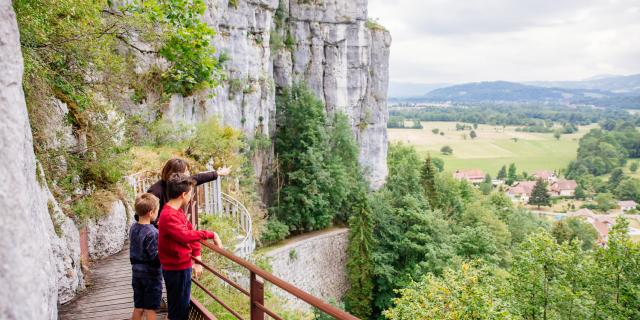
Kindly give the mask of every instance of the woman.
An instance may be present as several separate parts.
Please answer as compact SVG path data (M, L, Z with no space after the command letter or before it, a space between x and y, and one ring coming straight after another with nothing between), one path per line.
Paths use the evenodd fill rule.
M166 192L166 182L173 173L179 173L190 174L188 164L184 159L174 158L167 161L162 170L160 180L153 184L146 192L151 193L158 197L161 211L168 199ZM230 172L230 168L226 167L222 167L216 171L203 172L192 176L196 181L198 185L215 180L219 176L227 176ZM161 214L159 213L157 218L154 224L158 222Z

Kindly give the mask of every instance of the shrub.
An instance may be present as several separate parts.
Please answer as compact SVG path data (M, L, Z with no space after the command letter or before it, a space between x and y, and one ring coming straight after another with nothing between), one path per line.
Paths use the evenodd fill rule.
M272 30L270 34L270 42L269 42L271 50L271 53L274 54L278 53L284 46L284 41L281 36L277 30Z
M260 240L264 246L269 245L280 241L286 238L289 234L289 229L287 225L275 219L271 219L267 221L267 222L264 228L260 237Z
M188 146L185 153L202 165L206 165L209 161L213 161L214 168L222 166L233 166L237 168L241 167L243 163L242 157L239 153L240 149L245 146L241 139L241 132L230 127L222 126L217 118L213 117L206 121L197 125L194 136L188 142Z
M453 153L453 149L450 146L446 145L447 146L443 146L440 150L442 154L447 155L451 155Z
M162 75L165 91L169 93L177 93L187 96L199 90L216 86L222 77L221 66L215 55L215 49L211 44L211 40L215 32L204 22L200 18L206 10L206 6L203 0L175 0L171 1L149 0L140 3L138 10L147 16L150 21L159 24L166 37L158 53L169 62L170 66Z

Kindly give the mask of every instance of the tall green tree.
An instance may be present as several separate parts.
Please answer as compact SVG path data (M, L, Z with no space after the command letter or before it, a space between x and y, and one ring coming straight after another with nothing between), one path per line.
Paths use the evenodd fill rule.
M327 155L324 151L328 150L328 135L325 128L325 118L323 104L307 89L300 84L286 89L277 98L277 116L279 125L277 129L275 147L279 165L278 172L280 189L276 195L275 205L272 209L280 221L288 225L292 233L298 233L328 227L332 221L334 213L330 211L329 191L332 180L326 168Z
M421 179L422 187L424 191L426 197L431 205L435 204L436 198L437 197L436 190L435 181L436 173L436 169L432 161L430 153L425 160L422 167L421 172Z
M541 205L548 206L550 205L550 197L547 188L547 184L542 179L538 179L532 191L532 193L528 203L533 205L537 205L538 209Z
M615 190L618 186L624 179L625 178L623 170L621 168L617 168L612 171L608 181L608 184L609 190Z
M508 168L508 171L506 183L509 185L512 185L517 179L517 169L514 163L511 163Z
M372 258L374 242L373 237L373 227L370 207L367 194L367 186L362 183L354 194L354 198L352 202L352 208L353 212L349 220L349 228L350 226L347 266L347 272L350 284L350 288L345 295L344 299L346 309L355 316L362 319L366 319L370 317L372 313L374 263Z
M507 170L506 165L503 165L499 171L496 177L497 179L501 180L505 180L507 177Z

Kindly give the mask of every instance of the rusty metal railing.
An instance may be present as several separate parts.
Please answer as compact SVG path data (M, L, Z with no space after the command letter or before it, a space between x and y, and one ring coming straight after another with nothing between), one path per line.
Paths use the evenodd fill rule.
M274 319L279 320L283 319L274 312L265 306L264 299L264 281L268 282L278 287L288 293L304 301L310 305L331 316L339 320L358 320L358 318L320 299L265 271L253 264L207 241L201 241L202 245L238 265L246 269L250 272L249 283L249 290L247 290L214 268L202 261L194 259L195 262L201 264L203 268L241 293L249 298L250 310L250 320L264 320L266 315ZM214 300L237 319L242 320L246 320L237 311L232 309L229 305L209 290L206 286L196 279L192 279L193 283L203 291L208 296Z

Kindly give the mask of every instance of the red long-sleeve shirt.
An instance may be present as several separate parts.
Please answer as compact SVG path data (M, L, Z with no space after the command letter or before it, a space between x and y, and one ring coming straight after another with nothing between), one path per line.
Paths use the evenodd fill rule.
M204 230L193 230L193 227L186 218L184 211L180 209L177 210L166 204L162 209L158 225L159 232L158 245L158 254L163 270L184 270L192 267L192 263L191 256L200 256L200 245L199 240L214 238L214 233Z

